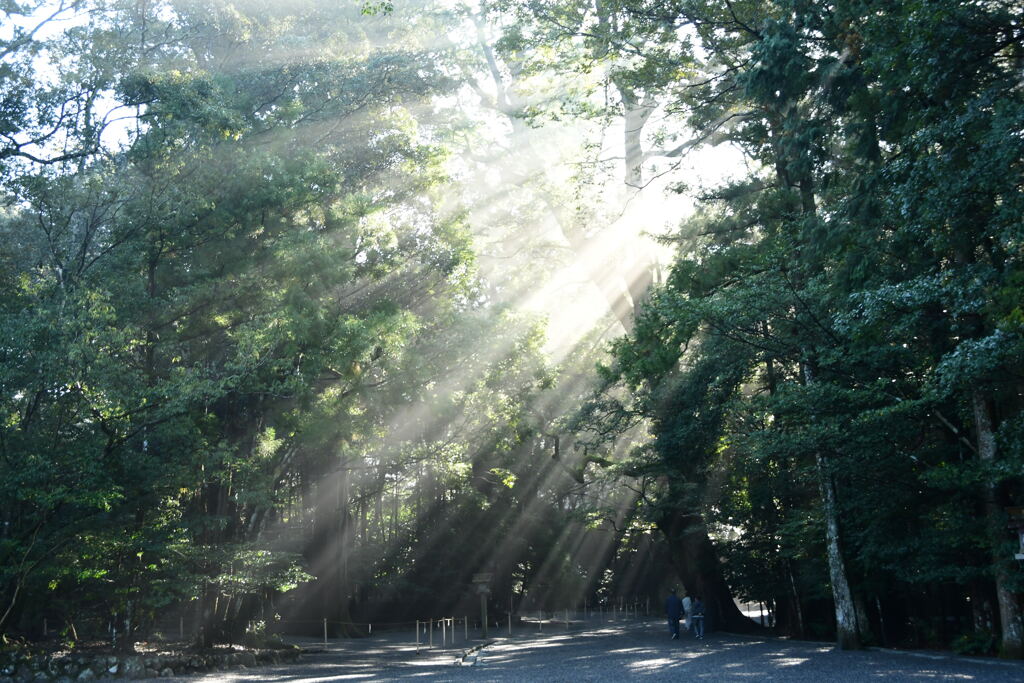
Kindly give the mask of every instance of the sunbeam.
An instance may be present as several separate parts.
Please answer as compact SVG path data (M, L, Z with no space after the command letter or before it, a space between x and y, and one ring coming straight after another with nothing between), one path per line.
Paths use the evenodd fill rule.
M592 106L611 73L604 65L568 78L551 68L526 68L486 14L460 3L333 4L310 0L179 0L149 3L62 3L53 20L31 20L51 7L26 2L15 28L1 34L4 85L16 85L0 114L3 214L2 281L24 328L2 353L15 361L1 378L17 449L47 437L52 453L12 499L21 516L11 546L28 558L10 566L43 566L31 528L46 529L46 547L87 549L46 581L78 607L43 617L84 628L87 608L62 586L119 585L102 618L114 648L130 648L141 630L186 633L198 649L229 641L257 644L285 633L362 636L371 628L476 610L473 576L490 575L491 607L507 614L652 598L668 569L642 541L641 496L614 469L644 433L595 447L578 443L572 421L600 383L594 369L612 340L627 331L669 252L654 239L689 209L659 181L638 190L622 184L609 112L555 121L565 105ZM31 492L81 473L82 491L48 503ZM2 620L31 612L17 597L30 570L0 577L18 587ZM60 331L50 354L30 349L50 329ZM98 514L108 521L101 531L87 526Z

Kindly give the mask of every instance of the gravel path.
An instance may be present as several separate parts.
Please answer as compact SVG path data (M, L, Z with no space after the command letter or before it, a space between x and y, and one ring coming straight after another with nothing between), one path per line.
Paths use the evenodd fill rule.
M838 652L826 644L715 633L700 642L689 637L673 642L661 623L635 623L557 633L529 633L495 640L467 656L461 665L464 647L416 652L408 637L391 634L376 638L332 643L324 650L306 655L296 664L184 677L206 683L220 682L360 680L386 681L408 679L435 681L598 681L645 680L760 681L947 681L1024 682L1024 663L965 658L947 655L875 650L860 652Z

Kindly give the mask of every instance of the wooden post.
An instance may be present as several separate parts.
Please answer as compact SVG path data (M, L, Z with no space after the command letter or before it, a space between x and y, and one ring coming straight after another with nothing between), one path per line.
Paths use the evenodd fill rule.
M432 617L429 621L429 646L432 650L433 646L433 637L434 623Z
M512 634L512 615L513 614L509 613L508 618L508 631L510 637Z
M485 640L488 636L487 598L487 593L481 590L480 594L481 616L482 636Z
M420 624L419 620L416 620L416 654L419 654L420 648Z
M326 648L327 644L327 620L325 617L323 620L323 639L324 645Z

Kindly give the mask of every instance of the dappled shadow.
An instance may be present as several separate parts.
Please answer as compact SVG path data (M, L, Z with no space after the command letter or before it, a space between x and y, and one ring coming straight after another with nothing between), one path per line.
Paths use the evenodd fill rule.
M717 634L712 634L705 640L687 638L677 641L669 640L660 624L647 626L601 630L528 642L500 642L486 649L482 659L489 680L607 680L612 677L665 680L685 678L703 680L896 681L937 680L990 681L1024 680L1024 665L1017 663L985 662L947 656L929 660L913 654L886 651L840 652L828 644Z
M694 639L670 640L662 624L651 622L603 626L595 629L554 634L531 633L499 638L480 650L474 666L458 666L464 647L459 645L444 651L422 649L417 656L413 634L393 634L383 638L331 642L293 664L192 676L189 680L282 683L286 681L360 680L381 681L407 679L458 681L605 681L613 679L673 680L842 681L1024 681L1024 664L980 661L963 658L886 651L838 652L829 644L713 633L705 640Z

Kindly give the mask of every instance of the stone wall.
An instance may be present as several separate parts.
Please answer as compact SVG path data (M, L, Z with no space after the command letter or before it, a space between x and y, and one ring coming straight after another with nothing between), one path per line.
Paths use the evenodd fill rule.
M268 649L227 652L164 654L103 655L73 654L34 656L21 653L0 652L0 678L21 682L28 681L86 681L105 678L135 679L164 677L213 670L257 666L297 660L299 649L273 650Z

